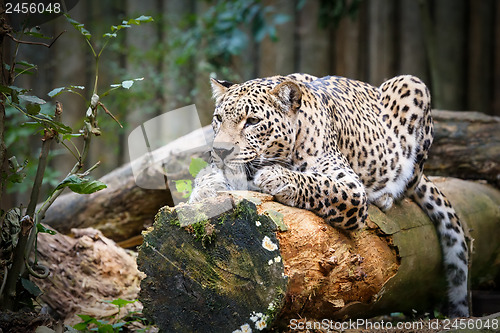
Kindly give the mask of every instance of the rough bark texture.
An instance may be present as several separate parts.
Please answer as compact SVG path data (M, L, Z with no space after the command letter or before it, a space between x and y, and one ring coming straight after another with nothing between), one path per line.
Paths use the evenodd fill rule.
M495 117L476 112L433 111L435 126L435 137L428 160L425 165L425 172L430 175L451 176L464 179L483 179L500 189L500 117Z
M203 205L182 205L175 208L163 208L156 217L155 225L145 235L145 240L139 251L138 266L148 276L142 281L140 298L145 307L145 312L165 331L190 332L229 332L249 326L254 330L265 321L267 326L279 326L283 329L291 319L314 318L344 319L348 317L366 317L398 311L429 310L444 300L446 290L438 239L432 223L416 204L406 199L396 205L385 215L372 205L369 210L369 229L352 233L345 233L331 227L313 213L273 202L270 196L248 192L231 192ZM435 179L436 184L447 195L475 240L471 280L474 286L497 279L499 274L498 255L500 248L499 212L500 192L485 184L455 179ZM208 214L213 207L218 207L219 211ZM270 250L266 250L266 235L270 246ZM233 208L225 212L223 207Z
M150 225L158 209L165 205L173 206L174 198L178 201L180 196L170 178L167 183L160 184L165 189L147 190L137 186L132 170L131 162L105 176L101 180L108 184L108 188L90 195L84 196L71 193L64 195L48 210L44 222L62 233L69 233L72 228L94 227L102 231L104 235L118 241L124 241L140 234L141 230ZM467 179L484 179L500 188L500 118L488 116L473 112L434 111L436 137L426 167L426 174L452 176ZM153 152L152 157L154 161L161 160L164 155L171 174L177 174L171 178L180 179L190 179L188 168L191 155L201 156L206 137L209 142L212 135L211 127L205 127ZM142 179L163 180L163 171L160 166L149 168L141 175ZM135 242L128 242L127 245L140 244L140 238ZM198 145L200 149L196 150L185 148ZM171 196L169 188L174 189Z
M137 299L140 280L144 275L137 270L136 259L134 254L119 247L111 240L103 236L100 231L90 228L84 229L72 229L75 239L59 233L55 235L43 234L38 234L38 260L51 270L48 279L32 279L43 292L41 299L52 308L59 318L63 319L66 324L73 325L81 321L77 314L87 315L100 319L111 320L112 323L120 321L129 311L137 311L142 309L142 305L138 302L126 305L120 312L115 305L108 303L119 298L131 301ZM115 317L110 319L110 315Z

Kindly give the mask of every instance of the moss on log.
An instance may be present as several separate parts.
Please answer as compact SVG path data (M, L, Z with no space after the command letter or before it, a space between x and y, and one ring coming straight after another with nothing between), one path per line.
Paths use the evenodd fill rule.
M275 233L276 226L269 217L257 214L255 205L248 201L242 201L229 211L213 219L204 218L204 207L184 207L179 205L177 209L163 208L156 217L154 231L147 232L137 261L148 277L141 284L141 300L148 315L153 318L155 323L166 332L222 332L252 325L257 325L264 328L274 316L274 309L281 309L286 290L287 283ZM193 223L183 224L182 212L184 208L189 208ZM205 205L221 204L221 202L207 201ZM249 220L253 222L253 227L248 227ZM221 200L232 200L226 197ZM251 321L252 315L256 321Z
M147 275L141 286L141 298L146 312L164 331L193 332L229 332L249 326L254 330L258 321L264 317L267 326L285 328L293 318L326 318L339 320L349 317L368 317L395 311L430 310L444 300L446 286L442 267L440 246L432 223L416 204L406 198L397 204L386 215L375 207L369 209L369 229L348 233L334 229L313 213L274 202L270 196L249 192L230 192L200 206L182 205L175 208L163 208L158 214L153 228L145 234L145 241L139 250L138 265ZM476 285L485 279L496 279L499 271L497 256L500 251L499 212L500 192L484 184L453 179L436 179L437 186L447 195L462 219L468 226L476 245L472 263L472 281ZM263 243L265 237L278 248L274 251L264 250ZM216 206L221 211L211 218L202 215ZM231 209L222 213L224 206Z

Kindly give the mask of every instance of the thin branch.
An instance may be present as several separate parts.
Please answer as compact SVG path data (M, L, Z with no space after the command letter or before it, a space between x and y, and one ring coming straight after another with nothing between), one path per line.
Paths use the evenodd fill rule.
M25 41L16 39L16 38L9 33L5 34L9 37L15 42L19 44L36 45L43 46L49 48L53 45L62 34L66 32L66 30L63 30L58 36L54 38L50 44L39 42Z
M46 129L45 132L44 137L42 140L42 145L41 152L39 158L37 170L34 182L31 193L30 200L28 205L26 214L33 217L35 210L37 204L45 170L47 164L47 160L50 149L50 145L52 141L53 137L51 137L51 130Z
M44 136L42 139L42 146L35 178L31 194L29 203L27 208L26 215L30 216L34 216L36 207L39 197L40 190L42 185L44 174L46 168L48 155L50 150L50 146L54 138L58 135L56 131L50 128L44 130ZM57 102L56 105L55 115L54 119L56 122L60 120L63 111L61 103Z
M59 142L73 155L78 162L79 158L68 145L65 144L64 141ZM76 150L77 148L71 140L68 140L73 146ZM78 153L79 155L79 152Z
M122 124L121 124L115 116L105 107L103 103L99 102L98 104L102 107L106 114L107 114L116 122L117 122L120 127L123 128Z
M80 174L80 176L84 177L90 174L90 172L91 172L95 169L100 166L101 162L99 161L97 162L90 168L86 171Z

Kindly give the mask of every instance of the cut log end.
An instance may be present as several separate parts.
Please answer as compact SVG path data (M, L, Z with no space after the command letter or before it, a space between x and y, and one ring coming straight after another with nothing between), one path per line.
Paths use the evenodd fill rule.
M207 218L207 208L231 203L230 198L224 197L209 201L195 207L184 205L175 209L163 208L156 217L154 229L144 234L144 242L139 251L138 264L147 276L142 282L140 297L145 307L145 313L151 317L159 327L166 331L187 332L195 331L214 332L225 332L232 327L232 331L247 326L265 328L275 315L275 311L281 309L286 290L287 282L275 232L276 226L269 217L258 215L254 204L248 201L242 201L229 210L214 218ZM249 226L247 221L253 221L253 226ZM193 223L186 223L188 217Z

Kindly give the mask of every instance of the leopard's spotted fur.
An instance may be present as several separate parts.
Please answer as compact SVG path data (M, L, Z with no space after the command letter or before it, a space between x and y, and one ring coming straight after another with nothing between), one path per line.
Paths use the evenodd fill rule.
M250 80L239 85L223 81L211 80L216 106L213 123L215 134L212 153L213 164L198 174L190 201L197 201L207 196L214 196L218 190L237 189L257 189L273 195L281 203L310 210L323 217L335 227L351 230L364 227L368 204L373 203L385 211L390 208L394 200L406 195L414 199L433 220L440 236L449 287L450 316L468 316L467 289L467 248L463 231L456 213L446 198L423 173L423 166L433 139L433 130L429 91L422 81L412 76L399 76L385 82L378 88L365 83L340 77L317 78L303 73Z

